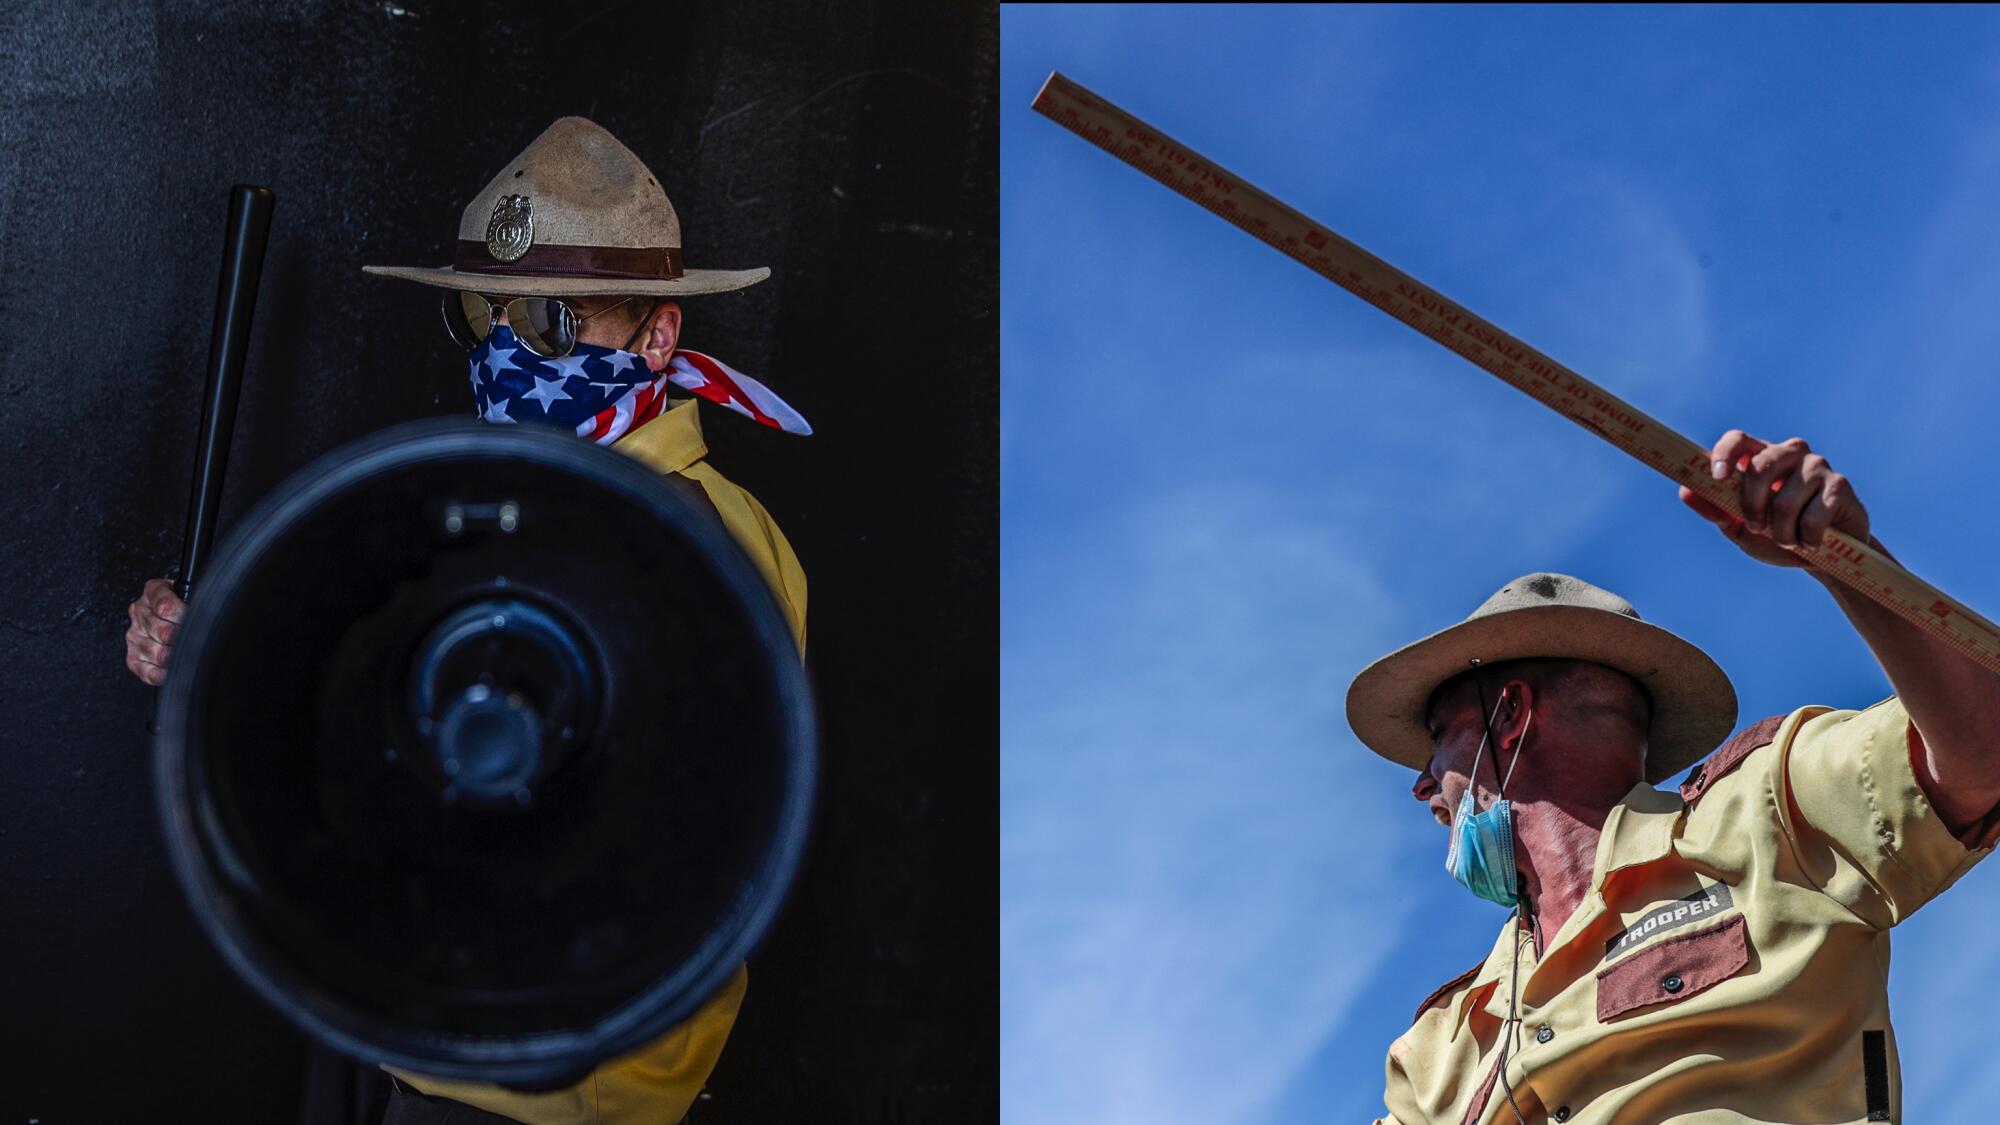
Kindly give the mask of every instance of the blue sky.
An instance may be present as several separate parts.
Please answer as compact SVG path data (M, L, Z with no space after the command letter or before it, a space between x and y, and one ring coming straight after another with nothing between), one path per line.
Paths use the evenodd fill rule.
M1362 749L1343 721L1346 684L1372 658L1458 620L1511 577L1546 568L1596 581L1715 656L1737 684L1743 724L1811 702L1858 708L1889 694L1879 667L1816 582L1747 559L1678 502L1669 481L1029 110L1041 81L1056 68L1705 444L1733 425L1773 440L1801 434L1854 481L1881 538L1909 567L1990 617L2000 616L1988 435L2000 396L2000 12L1990 9L1085 7L1012 5L1002 8L1002 1085L1004 1121L1262 1123L1368 1119L1381 1111L1382 1055L1424 996L1485 952L1503 916L1442 873L1444 834L1407 794L1411 775ZM2000 992L2000 864L1986 864L1898 930L1892 987L1910 1120L1975 1120L2000 1097L1983 1037L1963 1035L1964 997Z

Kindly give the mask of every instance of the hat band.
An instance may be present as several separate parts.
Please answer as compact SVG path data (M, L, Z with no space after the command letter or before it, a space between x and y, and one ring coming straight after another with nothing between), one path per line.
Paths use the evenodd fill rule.
M454 267L457 271L502 275L626 278L637 279L674 279L682 276L681 251L678 247L642 248L544 244L533 245L517 260L502 263L491 257L486 242L460 239L458 243Z

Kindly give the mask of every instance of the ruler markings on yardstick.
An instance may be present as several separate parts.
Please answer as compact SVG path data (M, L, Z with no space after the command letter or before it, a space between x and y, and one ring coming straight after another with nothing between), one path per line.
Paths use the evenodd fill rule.
M1715 481L1710 472L1710 451L1313 220L1058 73L1052 73L1031 106L1073 132L1589 430L1728 513L1741 519L1737 480ZM1822 545L1788 547L1811 565L1895 613L1990 670L2000 674L2000 629L1869 545L1830 528Z

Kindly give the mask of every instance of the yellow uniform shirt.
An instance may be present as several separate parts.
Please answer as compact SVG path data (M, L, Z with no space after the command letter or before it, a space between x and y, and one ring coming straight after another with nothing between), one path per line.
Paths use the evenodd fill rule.
M546 1093L518 1093L490 1084L429 1078L388 1067L400 1080L424 1093L449 1098L532 1125L669 1125L680 1120L701 1090L720 1055L747 988L747 974L741 966L725 986L685 1022L639 1050L601 1065L574 1087ZM612 446L663 473L678 473L700 486L737 542L744 548L772 588L804 655L806 587L803 571L786 538L759 502L708 465L694 399L672 408Z
M1485 962L1435 994L1388 1052L1385 1122L1515 1122L1507 1091L1529 1122L1854 1122L1901 1119L1901 1090L1888 1004L1889 931L1990 852L1997 828L1980 824L1955 838L1934 812L1910 765L1917 734L1894 697L1861 712L1810 706L1759 725L1754 739L1739 739L1698 768L1679 794L1639 784L1609 813L1595 857L1592 890L1537 958L1534 941L1510 918ZM1518 1023L1509 1026L1510 1000L1518 996Z

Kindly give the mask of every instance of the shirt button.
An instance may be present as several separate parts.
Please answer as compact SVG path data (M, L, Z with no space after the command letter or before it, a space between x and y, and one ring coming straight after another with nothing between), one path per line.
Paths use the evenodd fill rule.
M1536 1033L1536 1038L1538 1043L1546 1043L1552 1040L1554 1033L1551 1027L1547 1025L1542 1025Z
M1567 1121L1571 1113L1570 1108L1564 1105L1557 1108L1554 1114L1554 1120L1559 1123Z
M1676 974L1668 974L1661 982L1661 987L1668 993L1678 993L1683 987L1684 983L1682 978Z

